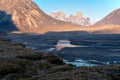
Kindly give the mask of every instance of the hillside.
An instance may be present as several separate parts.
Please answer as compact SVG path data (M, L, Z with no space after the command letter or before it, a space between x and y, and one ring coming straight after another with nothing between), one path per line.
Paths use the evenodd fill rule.
M101 33L113 34L120 33L119 19L120 13L119 15L120 10L119 9L110 14L111 15L110 17L108 16L106 20L106 18L99 22L94 25L93 26L95 27L89 26L87 26L87 27L74 24L57 20L54 19L43 12L33 1L29 0L1 0L0 3L0 33L2 33L6 34L6 32L22 33L40 33L38 34L49 32L54 32L71 31L86 31L90 33ZM80 14L77 15L81 16Z
M120 25L120 9L117 9L115 10L108 15L104 18L96 23L95 26L99 26L112 25Z
M66 31L73 30L77 30L78 26L73 24L60 21L56 20L52 18L46 14L40 9L39 8L35 3L30 0L1 0L0 3L0 23L1 27L0 30L9 31L11 32L12 31L28 32L35 33L44 33L48 31L62 31L62 30Z

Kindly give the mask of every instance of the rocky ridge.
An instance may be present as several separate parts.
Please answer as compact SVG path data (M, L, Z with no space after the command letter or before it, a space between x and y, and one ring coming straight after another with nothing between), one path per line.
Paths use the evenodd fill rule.
M95 24L95 26L99 26L112 25L120 25L120 8L118 9L117 9L112 12L104 18Z
M7 31L7 30L10 31L18 31L22 32L39 33L44 33L48 31L61 31L66 29L67 28L73 30L74 27L75 29L77 25L72 24L56 20L52 18L46 14L40 9L39 8L33 1L29 0L1 0L0 3L0 21L1 29Z
M53 12L49 14L50 16L58 20L65 21L66 22L70 22L76 24L85 26L89 26L94 24L94 23L88 16L87 18L83 17L82 12L77 12L77 14L75 15L66 15L64 12L60 11L55 11L57 12Z

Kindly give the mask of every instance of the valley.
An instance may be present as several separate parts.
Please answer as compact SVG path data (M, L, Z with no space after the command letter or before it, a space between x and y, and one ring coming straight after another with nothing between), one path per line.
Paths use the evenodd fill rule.
M80 59L88 62L88 64L98 65L111 64L119 64L120 62L120 35L118 34L91 34L83 32L62 32L58 33L54 32L49 32L49 33L38 35L40 34L29 34L13 35L9 36L10 40L11 38L13 42L19 42L23 43L26 47L27 48L31 48L36 51L38 52L41 51L45 52L49 52L50 54L57 55L63 59L66 60L71 63L75 61ZM70 41L68 45L64 45L62 46L66 46L60 50L57 50L55 45L57 44L59 40L68 40ZM77 65L80 66L84 66L82 65ZM74 48L73 46L74 44ZM73 47L70 47L71 46Z
M69 3L63 0L61 5L61 0L54 2L52 1L47 3L46 1L34 0L0 0L0 80L120 80L120 10L120 6L114 7L116 5L115 1L111 1L104 0L99 2L94 0L90 2L83 0L83 4L81 0L77 1L69 1ZM57 10L57 12L55 12L51 9ZM94 25L94 20L97 21ZM59 11L58 9L63 6ZM46 2L44 7L44 1ZM115 5L112 8L111 5ZM118 0L116 2L120 3ZM102 3L102 7L100 3ZM59 8L57 9L57 5Z

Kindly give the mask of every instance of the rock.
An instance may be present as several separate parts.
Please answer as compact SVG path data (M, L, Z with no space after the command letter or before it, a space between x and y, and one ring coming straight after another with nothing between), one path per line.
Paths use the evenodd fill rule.
M120 8L118 9L117 9L112 12L104 18L96 23L94 26L99 26L112 25L120 25Z
M60 21L54 19L46 14L40 9L39 8L32 0L1 0L0 3L0 30L7 32L18 33L44 33L50 31L62 31L66 29L69 31L70 30L74 28L74 29L78 27L77 26L73 24Z
M75 15L69 15L67 16L64 12L60 11L55 11L57 12L53 12L49 14L50 16L58 20L65 21L66 22L70 22L78 25L89 26L93 24L93 23L90 18L87 18L83 17L82 12L77 12L77 14Z

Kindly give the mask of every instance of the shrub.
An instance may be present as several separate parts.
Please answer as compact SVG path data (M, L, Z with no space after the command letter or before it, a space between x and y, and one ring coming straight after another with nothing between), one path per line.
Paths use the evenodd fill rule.
M0 76L4 76L10 73L18 73L20 70L20 66L16 64L8 63L3 63L5 64L1 64L0 67Z
M35 60L40 60L41 59L41 55L37 54L33 53L35 54L29 54L19 55L16 57L22 59Z
M52 66L48 63L38 62L37 63L39 68L43 69L47 69Z
M75 69L75 67L68 65L63 65L59 66L55 66L50 68L48 72L49 73L51 73L62 72L69 71Z
M22 74L13 74L15 73L7 75L2 79L5 80L13 80L24 79L27 80L25 79L32 77L30 75L21 73Z

